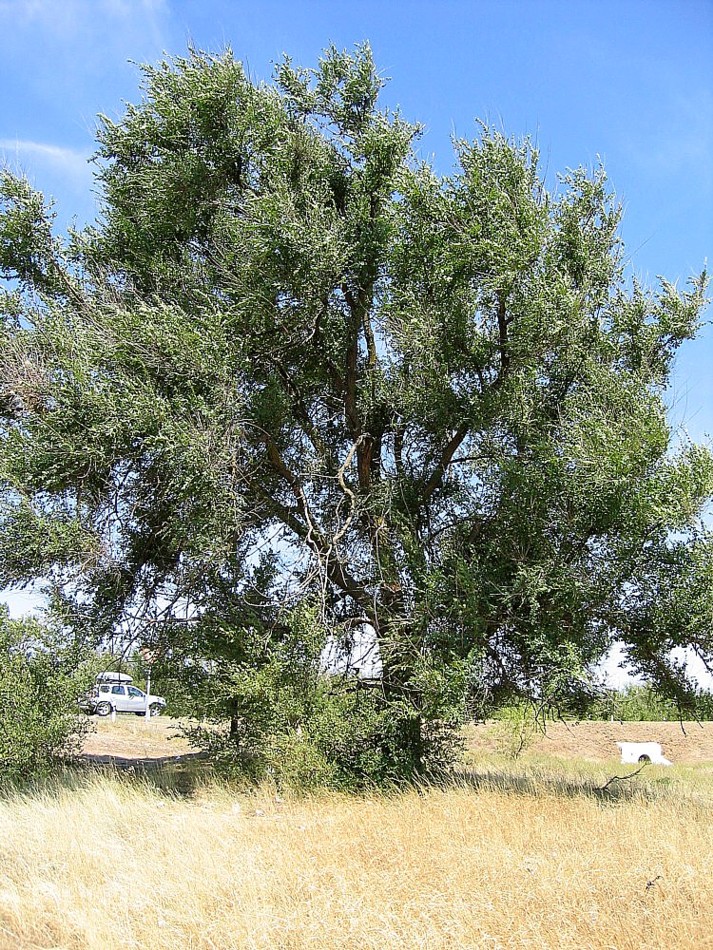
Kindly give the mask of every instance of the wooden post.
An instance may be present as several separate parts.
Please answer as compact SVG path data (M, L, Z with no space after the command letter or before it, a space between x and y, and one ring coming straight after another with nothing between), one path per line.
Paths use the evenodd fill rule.
M148 668L147 677L146 699L145 718L147 721L150 717L150 705L149 698L150 700L151 677L151 667L149 664Z

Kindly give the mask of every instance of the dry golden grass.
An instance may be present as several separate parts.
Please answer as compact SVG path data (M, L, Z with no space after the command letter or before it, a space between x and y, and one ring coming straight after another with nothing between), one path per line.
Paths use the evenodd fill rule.
M552 756L559 756L569 760L577 758L595 762L617 761L620 755L616 742L640 742L655 741L661 743L665 755L676 764L713 763L713 722L650 722L588 721L572 722L556 721L547 723L546 733L538 732L526 736L528 750ZM465 727L469 747L477 751L497 751L508 745L517 745L516 737L506 723L492 722Z
M469 781L459 786L372 797L325 796L281 801L274 794L240 795L216 784L198 787L186 798L122 777L93 775L0 800L0 948L72 950L116 947L155 950L254 948L588 948L713 948L713 919L710 902L713 873L713 780L705 770L649 769L629 782L613 783L614 795L594 791L613 773L624 774L632 769L557 763L531 757L518 764L480 755Z

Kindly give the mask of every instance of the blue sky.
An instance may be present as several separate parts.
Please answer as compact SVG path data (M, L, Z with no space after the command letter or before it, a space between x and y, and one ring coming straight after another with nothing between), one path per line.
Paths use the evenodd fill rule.
M298 64L312 65L329 42L345 48L368 39L380 70L391 79L383 95L387 105L400 107L406 118L426 125L420 150L444 173L452 167L451 136L473 137L477 118L489 119L514 136L529 134L538 142L550 186L555 186L555 173L581 164L592 167L601 158L625 211L622 228L632 271L652 283L658 274L683 283L713 257L713 0L435 0L339 2L261 0L0 0L0 160L26 173L36 187L57 199L60 224L88 221L94 215L91 166L97 112L117 118L124 102L139 98L137 62L156 62L164 53L183 54L189 44L216 52L229 45L255 78L269 80L274 63L287 51ZM713 331L707 326L698 340L683 347L670 394L671 419L698 441L713 433ZM14 600L14 609L30 601Z

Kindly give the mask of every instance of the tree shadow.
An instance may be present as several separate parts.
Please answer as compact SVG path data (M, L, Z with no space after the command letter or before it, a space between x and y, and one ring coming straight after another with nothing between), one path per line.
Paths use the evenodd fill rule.
M634 771L624 774L617 772L601 784L593 778L558 776L516 774L489 769L466 769L452 777L452 784L461 787L465 786L477 791L497 791L517 794L529 797L544 793L570 799L590 798L605 804L613 804L634 799L649 801L661 800L661 789L649 782L634 780L645 770L638 766Z
M136 779L158 791L183 797L190 797L214 775L213 765L205 752L192 752L179 755L156 757L131 757L102 754L84 754L71 764L70 770L75 774L81 775L92 774L109 775L127 780Z

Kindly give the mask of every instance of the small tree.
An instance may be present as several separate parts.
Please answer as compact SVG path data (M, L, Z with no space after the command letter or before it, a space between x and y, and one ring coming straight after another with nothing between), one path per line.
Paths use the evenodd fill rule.
M35 619L10 620L6 608L0 609L0 775L3 780L16 780L45 772L60 760L78 751L89 721L79 713L77 702L79 696L88 685L89 676L79 672L80 666L75 650L61 646L50 630Z
M358 628L373 630L383 668L377 694L406 774L426 766L434 733L468 707L481 714L519 698L570 708L588 699L588 671L617 638L660 689L683 696L689 687L668 656L673 645L693 646L709 664L713 656L710 607L702 597L675 630L650 597L664 567L675 588L683 580L701 510L710 494L713 466L708 449L687 444L673 451L663 396L678 345L695 335L705 301L705 273L683 291L664 280L655 292L625 278L617 208L602 170L570 172L551 193L540 176L535 148L484 127L474 142L456 142L457 171L444 178L413 155L418 129L377 104L382 82L365 46L352 55L329 48L314 71L281 63L272 85L254 84L234 57L197 54L145 68L144 99L117 122L101 118L98 182L103 208L97 225L63 243L54 237L42 201L25 183L6 174L0 197L0 268L17 286L5 296L2 328L2 513L0 583L17 583L50 573L64 592L71 623L101 637L122 630L204 670L240 667L260 673L282 641L285 612L306 599L319 605L319 629L348 643Z

